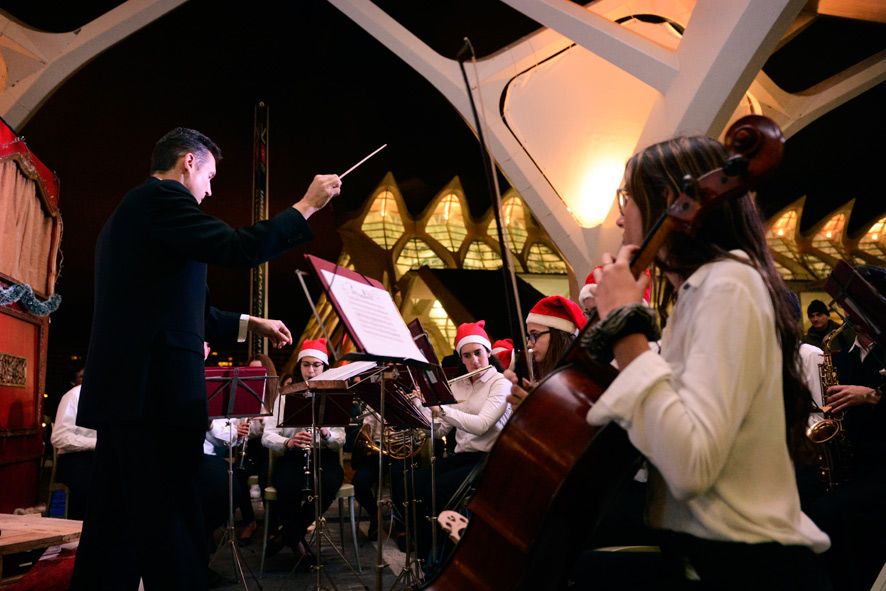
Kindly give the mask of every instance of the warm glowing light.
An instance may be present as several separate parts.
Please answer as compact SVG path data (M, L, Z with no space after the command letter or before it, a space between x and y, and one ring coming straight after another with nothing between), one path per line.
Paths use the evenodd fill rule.
M879 239L879 235L875 233L871 235L871 237L873 241L875 241Z
M826 233L826 238L831 239L833 235L833 233L829 231L827 232Z
M46 398L48 398L48 394L47 393L43 393L43 397Z
M44 421L42 424L41 422L41 427L44 428L46 428L46 424Z
M447 201L444 207L444 221L448 221L450 213L451 201L447 200Z
M779 229L777 232L777 235L781 237L782 236L784 236L784 231L783 229Z
M386 213L386 207L387 199L383 199L381 205L380 215L381 217L385 217Z
M580 183L578 191L578 199L574 200L570 209L581 225L589 228L597 226L603 222L612 206L614 196L623 176L624 166L628 154L621 156L595 157Z

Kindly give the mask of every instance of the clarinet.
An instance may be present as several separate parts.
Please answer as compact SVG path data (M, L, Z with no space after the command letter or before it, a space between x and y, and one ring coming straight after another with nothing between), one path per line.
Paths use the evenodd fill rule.
M312 448L308 447L307 449L301 448L304 455L304 486L302 491L304 496L310 501L313 497L313 487L311 462ZM312 429L307 427L304 431L312 434Z
M241 470L245 470L245 464L247 448L248 443L249 439L249 433L247 432L240 450L240 459L237 467ZM251 419L246 419L248 425Z

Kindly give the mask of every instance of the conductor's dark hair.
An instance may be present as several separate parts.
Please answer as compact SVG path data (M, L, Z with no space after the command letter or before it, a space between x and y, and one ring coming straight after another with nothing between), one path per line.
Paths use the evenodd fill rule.
M167 133L155 144L151 158L150 173L167 171L173 168L180 157L190 152L196 154L198 163L202 165L206 160L208 154L212 154L217 162L221 160L222 156L220 148L207 136L195 130L181 127L177 127Z

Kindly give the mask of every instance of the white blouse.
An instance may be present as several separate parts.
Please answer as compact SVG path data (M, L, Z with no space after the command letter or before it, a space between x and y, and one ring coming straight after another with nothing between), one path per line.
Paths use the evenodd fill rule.
M77 385L64 394L60 400L52 430L51 443L57 449L59 454L87 451L92 451L96 448L97 434L95 430L78 426L76 420L81 386Z
M469 452L488 452L511 415L511 409L506 399L510 391L511 383L493 367L484 372L473 383L469 378L452 384L451 390L458 403L441 407L444 413L439 419L444 430L448 431L450 427L456 427L456 453Z
M757 543L774 541L786 545L803 545L823 553L830 545L828 537L801 511L793 466L786 443L780 348L776 333L773 307L762 277L750 266L737 261L722 260L702 266L684 283L662 340L662 355L645 352L625 368L586 415L590 425L602 425L614 420L627 431L631 442L652 464L650 479L653 495L647 511L651 526L687 533L703 539Z

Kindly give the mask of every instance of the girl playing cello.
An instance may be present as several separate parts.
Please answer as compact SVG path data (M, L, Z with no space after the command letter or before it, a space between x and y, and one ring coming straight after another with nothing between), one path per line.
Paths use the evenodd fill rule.
M667 280L658 310L673 305L659 355L649 349L655 320L641 302L648 278L634 279L629 260L655 221L683 190L683 176L697 177L724 164L725 150L717 141L704 137L683 137L651 146L629 159L618 194L624 245L615 257L606 254L597 275L596 305L603 320L583 343L590 351L611 350L622 371L587 414L592 426L614 421L626 430L631 442L649 460L651 493L646 518L657 531L663 553L677 589L689 579L700 580L691 589L829 589L815 556L829 547L828 537L800 510L791 454L800 448L810 397L799 375L797 356L799 336L784 294L786 289L775 269L756 207L749 193L713 206L691 235L671 233L656 253L655 267Z

